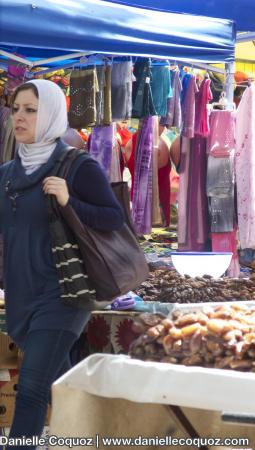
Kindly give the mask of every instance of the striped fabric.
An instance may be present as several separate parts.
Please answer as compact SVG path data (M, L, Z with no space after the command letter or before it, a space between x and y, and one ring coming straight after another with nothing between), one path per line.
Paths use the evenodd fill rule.
M80 308L94 300L96 291L89 284L86 268L74 235L72 231L64 221L60 214L57 202L54 196L48 196L47 201L52 249L53 256L58 276L61 296L61 302L67 305ZM65 163L68 170L72 162L76 157L76 153L69 148L68 152L64 152L60 157L53 174L51 175L65 177L59 172Z
M75 239L70 229L65 224L63 220L55 214L53 208L51 211L50 229L52 242L52 250L55 263L58 274L61 296L61 301L65 304L70 306L81 307L89 301L95 296L95 290L90 288L86 271L78 246L75 242Z

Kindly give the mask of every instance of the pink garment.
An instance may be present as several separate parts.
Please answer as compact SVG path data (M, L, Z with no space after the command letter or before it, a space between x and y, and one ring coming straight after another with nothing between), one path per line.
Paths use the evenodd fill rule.
M227 272L228 272L228 276L233 277L239 277L240 273L240 269L237 248L237 227L232 232L226 233L211 233L212 245L212 252L232 252L233 254L231 262Z
M237 204L238 222L240 237L240 243L242 249L248 248L255 249L255 84L245 89L241 102L237 110L236 123L236 143L235 166L236 174L237 196Z
M228 157L235 148L235 142L236 126L235 122L236 118L236 111L218 110L213 110L210 115L209 124L210 122L210 134L208 138L207 148L209 155L216 157Z
M204 79L201 84L199 91L196 95L195 112L195 133L204 136L202 137L207 137L210 131L209 120L209 115L207 105L212 98L212 93L210 87L211 79Z
M189 81L182 108L183 124L182 133L181 133L183 137L189 138L193 138L194 136L195 114L195 96L198 91L198 89L195 76L191 76Z

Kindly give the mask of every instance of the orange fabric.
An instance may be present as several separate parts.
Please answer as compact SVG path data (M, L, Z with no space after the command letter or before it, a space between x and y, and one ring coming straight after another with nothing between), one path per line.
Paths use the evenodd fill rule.
M245 72L237 71L236 73L235 71L234 77L236 82L238 83L248 81L248 76Z
M65 97L66 101L67 110L69 113L70 107L70 97L68 96Z
M88 136L84 133L83 132L81 129L80 131L78 131L80 135L83 140L83 141L87 142L88 140Z

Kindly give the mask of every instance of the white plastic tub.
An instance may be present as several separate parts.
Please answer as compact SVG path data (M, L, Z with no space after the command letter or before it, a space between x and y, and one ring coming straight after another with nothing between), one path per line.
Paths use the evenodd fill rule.
M171 255L172 261L175 268L182 276L186 274L192 277L207 275L209 275L214 278L218 278L222 276L228 268L230 264L232 256L232 252L172 252Z

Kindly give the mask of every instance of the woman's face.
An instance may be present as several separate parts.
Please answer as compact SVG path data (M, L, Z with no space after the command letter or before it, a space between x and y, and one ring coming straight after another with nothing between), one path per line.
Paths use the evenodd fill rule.
M38 99L30 88L29 90L20 91L17 95L13 104L12 111L13 128L15 137L19 143L30 144L35 142L35 136L37 119L38 103Z

